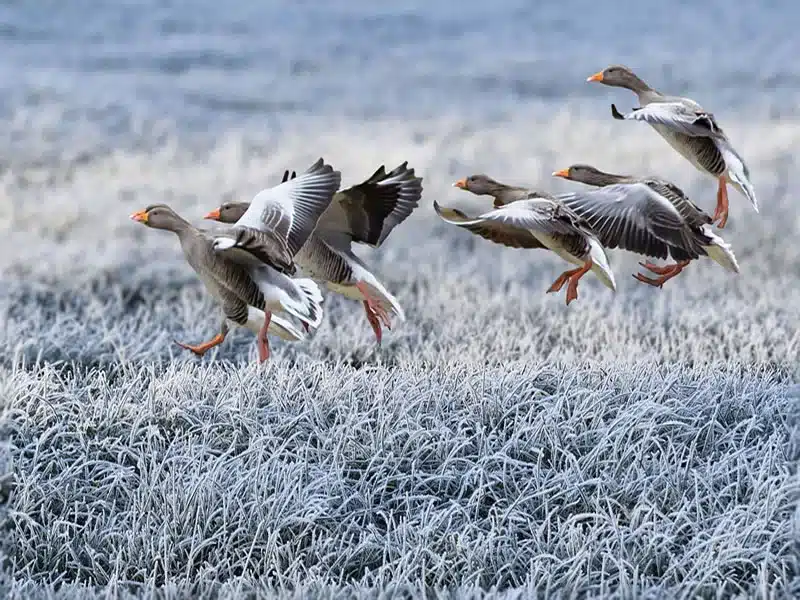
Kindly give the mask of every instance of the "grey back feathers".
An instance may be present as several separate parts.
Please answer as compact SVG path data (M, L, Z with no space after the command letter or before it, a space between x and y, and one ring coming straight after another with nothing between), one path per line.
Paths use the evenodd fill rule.
M264 296L249 274L247 267L213 250L213 238L209 233L195 228L190 228L180 234L181 246L187 261L203 282L208 290L221 304L226 317L239 324L247 322L248 305L263 310L265 306Z
M262 231L247 227L231 227L230 234L233 238L233 245L223 251L227 256L241 263L254 265L261 263L268 265L280 272L290 276L297 273L292 254L288 247L285 239L269 231Z

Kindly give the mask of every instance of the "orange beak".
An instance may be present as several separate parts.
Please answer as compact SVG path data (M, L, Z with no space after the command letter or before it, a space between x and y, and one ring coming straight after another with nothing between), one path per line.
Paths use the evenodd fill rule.
M568 169L563 169L552 173L553 176L569 179L569 169L567 168Z
M466 179L462 179L457 181L452 185L455 187L462 189L467 189L467 183Z
M148 215L146 211L142 210L132 214L130 217L133 220L147 225L148 219Z
M217 208L207 213L204 217L204 219L219 221L220 219L220 212L219 208Z
M603 72L601 71L594 74L587 78L586 82L602 82L603 80Z

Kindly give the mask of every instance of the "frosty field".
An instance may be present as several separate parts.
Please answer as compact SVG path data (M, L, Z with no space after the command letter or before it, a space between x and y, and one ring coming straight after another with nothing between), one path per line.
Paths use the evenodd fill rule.
M798 361L800 298L796 159L800 130L796 122L743 124L729 115L731 135L748 153L764 208L757 215L735 194L725 239L733 245L743 271L736 277L702 259L660 291L633 281L637 257L612 252L619 288L615 295L587 276L574 303L543 292L565 266L548 253L501 248L437 221L432 201L474 212L489 204L450 187L453 180L476 171L561 192L575 185L550 178L549 172L579 161L622 172L655 172L678 181L701 206L713 210L714 183L700 178L651 131L563 112L545 117L521 110L515 120L473 131L457 119L329 123L254 141L244 133L230 132L209 147L194 146L171 133L163 146L46 162L17 158L3 179L1 378L4 473L0 483L3 571L0 587L8 597L91 597L266 592L286 597L387 597L404 591L446 597L529 597L530 593L593 596L785 596L800 592L798 552ZM310 341L291 345L275 340L272 362L258 366L253 336L241 330L201 360L171 343L208 339L219 314L182 258L174 235L131 224L126 216L154 201L166 201L194 221L224 198L246 199L290 168L303 169L320 155L342 170L345 186L407 159L425 179L422 205L378 250L361 253L399 298L408 315L377 349L360 305L327 295L325 322Z

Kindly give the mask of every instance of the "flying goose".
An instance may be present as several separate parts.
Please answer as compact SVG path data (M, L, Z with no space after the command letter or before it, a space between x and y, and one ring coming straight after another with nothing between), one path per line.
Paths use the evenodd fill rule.
M665 282L681 273L691 260L707 256L728 270L738 273L739 269L735 256L729 245L712 231L712 219L689 199L682 190L672 183L656 177L634 177L607 173L588 165L577 164L553 173L556 176L598 187L598 190L558 195L559 199L587 222L605 247L611 249L617 247L650 257L665 259L670 255L676 264L659 267L647 261L640 265L661 277L651 278L639 273L633 275L637 280L661 288Z
M316 226L319 217L327 208L340 184L341 174L320 158L301 175L258 193L240 219L226 231L214 234L213 249L246 267L250 276L264 296L267 327L273 312L286 312L302 321L306 327L318 327L322 319L322 295L316 283L310 279L293 279L296 269L293 258Z
M727 181L731 184L752 203L758 213L758 203L747 166L717 122L713 114L705 110L696 102L688 98L667 96L653 89L626 67L619 65L613 65L589 77L586 81L594 81L610 86L626 88L637 94L641 106L626 114L621 114L613 103L611 107L613 118L620 120L634 120L647 122L677 151L694 165L700 171L718 179L717 205L713 221L719 220L719 227L724 229L728 216Z
M530 198L533 192L538 197L548 197L546 193L523 187L516 187L500 183L483 174L478 174L456 181L452 186L469 191L478 195L491 195L494 199L493 206L497 208L518 200Z
M457 209L440 207L434 200L434 209L444 221L466 229L493 242L516 248L542 248L549 249L568 262L579 266L575 269L566 271L556 279L547 292L558 292L567 282L566 305L578 297L577 289L580 278L591 270L606 286L615 291L616 285L605 251L596 237L582 220L570 209L548 194L504 185L481 173L458 181L452 185L479 195L491 195L495 197L494 209L476 217L469 217Z
M353 253L350 245L354 242L376 247L380 246L394 228L405 220L418 205L422 191L422 178L415 176L414 169L404 162L387 174L383 165L364 182L336 193L330 205L320 218L314 231L294 257L296 263L310 277L325 282L329 289L346 297L362 301L367 318L374 332L378 345L382 339L382 324L391 330L389 310L401 320L405 320L404 312L398 301L370 271L366 264ZM231 202L209 212L205 218L228 223L236 223L249 207L247 203ZM283 178L290 177L287 170Z
M267 320L265 311L266 305L264 296L252 279L246 267L213 250L213 237L206 231L195 228L167 205L157 203L131 215L132 219L149 227L174 232L178 236L185 258L203 282L206 288L221 306L224 315L219 332L212 340L196 345L175 341L178 345L200 356L212 348L222 343L229 332L229 322L249 329L257 334L260 362L268 358L267 332L285 340L296 341L304 339L304 334L290 322L276 316Z

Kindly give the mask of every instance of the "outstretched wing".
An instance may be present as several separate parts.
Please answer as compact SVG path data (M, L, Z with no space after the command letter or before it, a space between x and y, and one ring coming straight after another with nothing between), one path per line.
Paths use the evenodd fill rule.
M305 172L274 187L262 191L257 194L244 214L234 226L239 227L247 227L261 231L271 231L286 240L286 244L292 256L299 250L317 225L317 221L330 204L334 194L340 185L341 174L328 165L321 158Z
M723 135L722 130L717 123L712 113L703 110L686 102L676 101L672 102L653 102L645 106L633 109L630 113L624 114L620 113L614 104L611 105L612 115L619 120L632 120L643 121L653 125L663 126L675 132L692 137L709 137Z
M365 181L335 194L333 201L318 223L318 230L334 234L343 234L353 241L378 247L394 228L405 220L418 205L422 192L422 178L415 176L414 168L410 169L405 162L387 174L383 165Z
M456 209L442 208L434 201L434 208L439 216L445 221L468 230L493 242L516 248L547 248L535 234L543 235L558 241L569 251L579 255L585 252L587 245L586 233L576 225L574 217L556 203L550 200L537 198L517 201L493 210L473 218Z
M620 248L651 257L668 258L671 247L677 247L691 252L695 258L697 241L678 210L667 199L643 182L628 184L616 184L585 192L575 192L558 196L559 200L569 207L584 219L603 245L608 248Z

